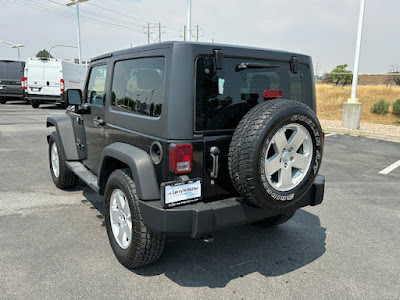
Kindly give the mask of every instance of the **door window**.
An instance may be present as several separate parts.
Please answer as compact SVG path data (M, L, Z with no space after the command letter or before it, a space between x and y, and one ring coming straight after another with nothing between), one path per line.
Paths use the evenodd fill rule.
M90 74L86 97L86 103L90 103L94 106L100 106L98 107L104 106L105 102L105 85L106 77L107 65L99 65L101 66L96 66L91 69Z
M147 58L142 58L120 61L116 62L113 75L112 94L112 109L118 111L147 116L152 117L160 117L162 108L162 96L164 76L165 60L163 57L151 57Z

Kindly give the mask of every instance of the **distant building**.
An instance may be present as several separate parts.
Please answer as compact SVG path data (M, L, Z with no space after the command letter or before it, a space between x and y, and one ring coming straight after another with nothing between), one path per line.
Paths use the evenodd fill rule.
M396 85L396 81L395 83L394 78L396 76L400 76L400 73L388 73L386 74L363 74L359 75L359 77L358 84L363 85Z
M400 72L389 72L391 73L383 74L360 74L358 80L358 84L361 85L397 85L395 81L394 80L395 77L400 76ZM315 84L323 84L323 82L319 77L315 82L317 83Z

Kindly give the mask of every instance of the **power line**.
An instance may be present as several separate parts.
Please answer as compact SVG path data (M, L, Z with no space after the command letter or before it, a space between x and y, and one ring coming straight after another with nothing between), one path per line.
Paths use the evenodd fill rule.
M75 16L64 11L56 9L52 7L44 7L19 0L7 0L18 4L22 4L30 7L36 9L44 11L50 12L66 17L73 19L75 19ZM81 17L81 19L89 23L101 25L107 27L111 26L112 27L126 30L138 32L142 32L141 30L131 27L119 24L103 21L99 21L90 17L86 16L87 17Z
M103 7L92 3L90 2L86 3L93 6L94 6L107 11L110 12L112 12L126 17L140 21L146 23L146 24L150 22L137 18L133 17L129 15L124 14L110 9L108 8Z
M111 20L115 22L115 21L122 24L126 26L135 26L140 28L140 30L144 26L133 23L129 23L125 21L108 16L104 15L105 14L96 13L92 11L88 11L84 9L81 8L80 11L89 16L98 16L104 19L105 18ZM68 7L63 4L56 1L50 0L46 0L48 1L59 5L67 9L73 9L72 7Z

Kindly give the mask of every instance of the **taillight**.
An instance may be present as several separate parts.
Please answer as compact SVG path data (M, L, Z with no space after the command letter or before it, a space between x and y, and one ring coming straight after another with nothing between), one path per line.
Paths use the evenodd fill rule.
M325 132L321 132L323 133L323 143L324 145L325 137Z
M193 147L191 144L177 145L171 144L169 152L169 167L172 172L176 174L181 174L190 172L192 170L193 162Z
M65 83L63 79L60 79L60 91L63 92L65 91Z
M27 90L27 78L25 77L21 79L21 87L23 90Z
M267 99L271 99L278 98L282 97L282 90L264 90L264 94L263 97Z

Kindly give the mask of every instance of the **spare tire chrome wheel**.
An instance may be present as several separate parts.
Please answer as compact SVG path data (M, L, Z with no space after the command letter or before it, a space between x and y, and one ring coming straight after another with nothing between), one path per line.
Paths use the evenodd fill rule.
M124 193L119 189L115 189L111 195L109 210L110 220L112 231L115 239L119 246L123 249L127 249L131 243L132 235L132 219L129 204Z
M234 132L229 149L228 162L228 168L232 182L236 190L244 199L250 205L267 209L284 209L289 208L299 201L312 185L320 167L323 153L322 129L314 112L310 107L298 101L288 100L271 100L253 107L242 119Z
M265 157L265 174L267 174L267 179L269 183L275 190L283 192L291 190L300 184L308 172L311 165L311 160L313 152L313 147L310 134L304 126L294 123L290 123L290 124L283 126L272 138L267 147L267 154Z

